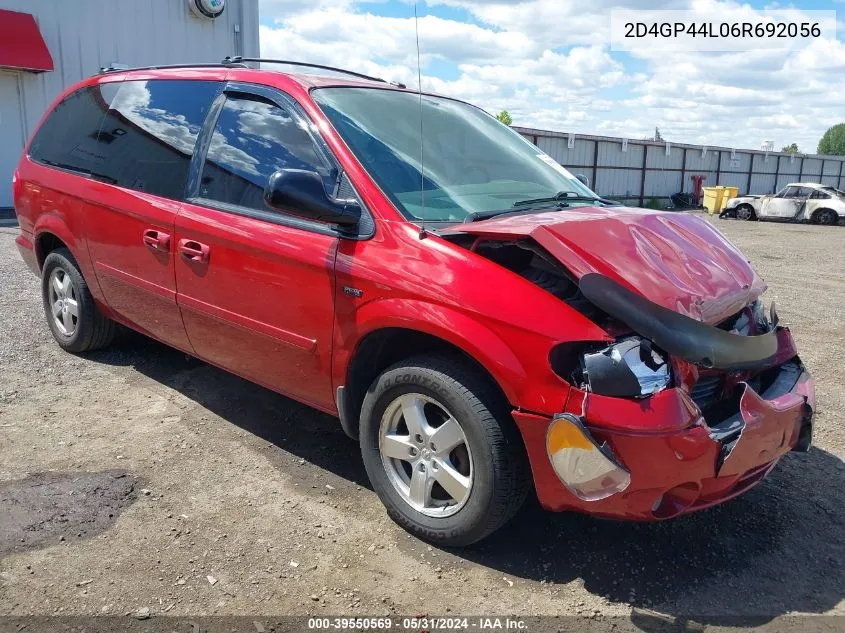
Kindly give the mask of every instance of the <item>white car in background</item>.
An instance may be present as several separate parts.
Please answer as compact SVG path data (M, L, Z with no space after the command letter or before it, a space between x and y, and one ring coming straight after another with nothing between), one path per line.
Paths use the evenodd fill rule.
M770 219L775 220L807 221L817 224L836 225L841 218L845 218L845 193L831 186L814 183L790 183L775 194L739 196L728 201L725 208L720 214L720 218L733 217L742 220Z

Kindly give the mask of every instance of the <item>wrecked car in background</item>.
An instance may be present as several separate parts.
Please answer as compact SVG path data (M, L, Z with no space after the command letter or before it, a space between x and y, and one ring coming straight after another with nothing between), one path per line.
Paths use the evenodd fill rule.
M845 215L845 193L833 187L814 183L793 183L787 185L777 193L766 195L748 195L730 199L720 214L720 218L734 218L742 220L764 220L803 221L825 225L836 225Z
M419 537L451 547L473 543L490 534L515 514L533 486L543 507L634 520L663 520L720 503L761 482L787 451L807 451L812 439L813 382L802 364L790 333L760 299L766 287L744 256L709 223L692 215L623 208L602 199L550 157L492 116L466 103L355 75L352 79L244 68L239 60L218 67L109 71L73 87L56 102L36 131L14 175L15 206L22 230L16 241L24 259L41 278L45 318L59 347L76 354L108 345L118 323L338 417L343 430L358 443L373 489L396 522Z

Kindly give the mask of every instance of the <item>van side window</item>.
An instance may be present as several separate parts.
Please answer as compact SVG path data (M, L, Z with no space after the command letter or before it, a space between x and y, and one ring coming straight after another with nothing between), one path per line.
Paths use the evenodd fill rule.
M312 139L289 112L272 102L256 96L230 96L221 111L212 136L202 172L199 190L200 197L225 203L260 210L268 210L263 201L263 192L270 175L282 168L296 168L316 171L322 175L330 192L329 172L318 155Z
M215 97L221 88L219 82L182 80L129 80L123 82L104 119L97 140L99 150L108 160L100 167L99 177L107 183L172 199L180 199L184 197L190 163L201 127Z
M66 97L52 110L36 133L29 148L29 155L35 161L49 166L67 169L88 175L97 172L106 161L106 157L97 141L98 132L102 120L117 89L118 83L104 83L79 89Z

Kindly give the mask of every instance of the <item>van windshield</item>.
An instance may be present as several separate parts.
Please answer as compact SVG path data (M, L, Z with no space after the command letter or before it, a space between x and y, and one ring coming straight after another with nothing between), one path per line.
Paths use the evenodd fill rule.
M499 211L555 205L553 199L564 200L571 198L574 204L588 204L598 197L559 164L517 133L476 107L451 99L423 95L421 108L419 94L378 88L332 87L312 90L312 96L338 132L371 176L402 213L409 219L439 222L461 222L471 216L485 216Z

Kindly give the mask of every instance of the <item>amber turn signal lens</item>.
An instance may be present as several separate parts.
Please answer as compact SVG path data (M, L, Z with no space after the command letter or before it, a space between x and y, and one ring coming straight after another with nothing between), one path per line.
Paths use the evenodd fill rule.
M600 500L625 490L630 482L630 473L617 463L607 447L600 447L593 439L578 417L565 413L555 417L547 432L547 451L554 470L563 484L580 499L588 501Z

